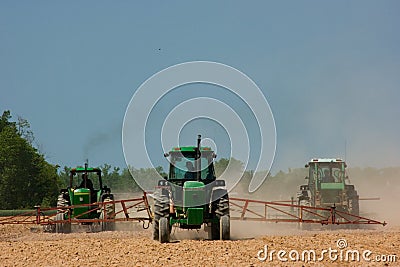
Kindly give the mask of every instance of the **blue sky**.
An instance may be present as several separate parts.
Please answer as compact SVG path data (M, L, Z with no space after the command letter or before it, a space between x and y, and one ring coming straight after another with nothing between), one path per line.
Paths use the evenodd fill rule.
M87 156L93 166L105 163L124 167L121 139L121 131L125 110L136 89L152 75L171 65L194 60L216 61L229 65L243 72L256 82L269 102L275 118L277 134L277 149L273 169L277 170L303 166L308 159L315 156L344 156L347 143L346 158L351 166L400 166L400 105L400 36L398 27L400 23L400 3L396 1L296 1L208 2L194 3L165 1L140 3L129 1L110 2L106 1L0 1L0 110L10 109L14 116L20 115L30 122L38 143L50 162L61 165L74 166L82 163ZM226 134L217 126L203 122L204 131L217 140L225 140ZM156 165L164 163L159 144L149 140L149 150L153 151ZM184 99L196 96L206 96L210 89L194 86ZM254 127L251 116L235 102L250 127ZM164 104L167 110L177 103L167 98ZM192 138L193 131L187 130L182 138L188 140ZM224 144L221 157L229 153ZM160 138L154 133L150 138ZM227 101L236 101L226 96Z

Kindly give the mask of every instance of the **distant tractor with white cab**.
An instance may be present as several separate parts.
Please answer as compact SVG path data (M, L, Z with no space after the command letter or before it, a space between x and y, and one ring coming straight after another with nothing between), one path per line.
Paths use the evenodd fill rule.
M300 186L300 190L297 195L298 204L302 206L318 207L325 208L335 207L335 209L357 216L359 216L359 197L353 184L349 184L349 179L346 173L346 169L347 165L344 160L337 158L313 158L305 166L310 171L307 177L308 183Z

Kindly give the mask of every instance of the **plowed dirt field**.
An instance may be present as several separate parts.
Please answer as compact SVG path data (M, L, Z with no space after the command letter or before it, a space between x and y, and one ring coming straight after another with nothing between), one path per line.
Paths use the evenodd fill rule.
M232 222L232 241L210 241L205 239L205 232L173 231L172 242L167 244L161 244L151 238L152 229L144 230L137 224L120 223L117 227L117 231L90 233L81 228L76 228L72 234L63 234L43 233L39 227L16 225L0 225L0 266L7 266L345 266L400 266L400 227L380 226L372 229L340 230L315 229L308 231L298 231L294 225L241 222ZM311 251L315 251L315 260L313 255ZM358 251L360 259L356 260Z

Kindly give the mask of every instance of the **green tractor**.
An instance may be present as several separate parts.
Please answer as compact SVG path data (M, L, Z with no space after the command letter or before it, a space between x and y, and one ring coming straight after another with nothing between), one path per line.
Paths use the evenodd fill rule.
M330 158L316 158L311 160L304 166L309 169L309 176L305 178L308 179L308 184L300 186L300 190L297 195L298 204L302 206L318 207L327 208L334 207L338 210L348 213L352 215L359 216L359 197L354 187L354 185L348 184L349 179L346 175L346 164L342 159Z
M61 189L57 202L57 207L60 208L55 219L63 222L55 224L55 232L60 233L71 233L71 220L77 221L82 224L93 225L93 219L99 219L102 232L103 231L113 231L115 228L115 221L103 221L109 219L114 219L115 215L115 207L114 203L106 204L108 202L115 200L110 188L102 184L101 170L98 168L88 168L88 164L86 163L84 168L74 168L70 170L70 177L69 186L65 189ZM91 179L96 178L95 185L100 186L96 190ZM81 177L82 179L79 185L77 177ZM70 208L64 208L69 206L73 206ZM102 205L97 203L105 203Z
M170 165L168 177L166 179L160 180L154 194L154 221L153 236L154 240L158 240L162 243L169 242L172 226L184 229L200 229L204 224L204 229L208 234L209 239L216 240L230 240L230 228L229 199L224 180L217 180L214 171L214 159L216 156L210 147L200 147L201 136L199 134L197 142L197 146L183 147L176 147L164 156L169 158Z

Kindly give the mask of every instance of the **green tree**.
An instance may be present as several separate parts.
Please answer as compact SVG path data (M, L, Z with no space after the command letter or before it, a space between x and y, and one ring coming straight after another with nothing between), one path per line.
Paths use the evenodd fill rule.
M216 161L214 165L216 176L217 177L221 176L221 174L225 171L228 166L228 164L231 164L230 169L231 172L237 173L242 172L244 167L244 163L239 160L236 159L232 157L230 159L224 158L219 159L221 160Z
M166 174L161 166L159 166L155 168L143 168L137 169L131 166L129 166L130 172L132 178L131 178L134 184L139 188L136 182L136 180L140 180L145 188L154 190L154 189L157 185L158 180L159 176L164 177L168 174Z
M8 111L4 111L0 119L0 132L2 132L5 127L14 128L15 128L15 122L10 122L11 116L11 115L10 111L6 110Z
M34 141L34 137L33 133L30 129L30 125L28 121L20 116L19 115L16 124L17 130L19 135L26 140L32 145L33 141Z
M123 178L121 177L120 172L120 168L118 167L112 167L112 166L108 164L104 164L104 165L100 167L102 171L103 180L103 184L106 185L112 189L112 191L118 191L123 188L125 183Z
M60 184L59 182L60 188L67 188L69 185L70 173L71 167L64 166L62 170L60 171L58 175L59 176Z
M29 141L22 137L20 133L27 132L26 125L21 125L19 130L16 123L10 121L11 116L9 111L5 111L1 117L0 122L0 201L1 205L0 208L5 209L30 208L38 204L50 205L53 204L51 200L52 198L56 199L59 180L54 166L46 162L43 156L31 145Z

